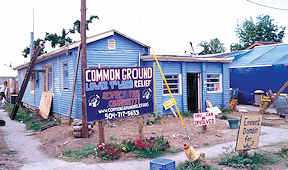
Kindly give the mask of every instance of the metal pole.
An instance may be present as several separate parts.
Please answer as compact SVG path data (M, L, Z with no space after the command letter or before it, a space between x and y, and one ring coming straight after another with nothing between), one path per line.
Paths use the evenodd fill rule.
M81 27L80 25L81 31L80 29L81 37L81 57L82 55L81 62L81 78L82 100L82 137L87 138L88 138L88 131L86 114L85 95L85 69L87 64L86 53L86 0L81 0Z

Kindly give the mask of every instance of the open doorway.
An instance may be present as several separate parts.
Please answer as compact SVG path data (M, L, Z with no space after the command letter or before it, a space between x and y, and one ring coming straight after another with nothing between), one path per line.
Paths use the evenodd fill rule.
M199 104L201 103L199 101L200 97L199 92L200 86L199 88L200 77L200 73L187 73L187 95L188 111L192 113L196 113L200 111L201 109Z

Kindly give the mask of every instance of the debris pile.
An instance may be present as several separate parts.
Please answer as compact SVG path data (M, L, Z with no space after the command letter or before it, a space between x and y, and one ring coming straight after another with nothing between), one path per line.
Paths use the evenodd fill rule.
M82 134L82 121L77 121L72 123L73 129L73 135L75 138L79 138L83 137ZM88 129L88 135L90 136L93 132L93 124L91 123L87 123Z

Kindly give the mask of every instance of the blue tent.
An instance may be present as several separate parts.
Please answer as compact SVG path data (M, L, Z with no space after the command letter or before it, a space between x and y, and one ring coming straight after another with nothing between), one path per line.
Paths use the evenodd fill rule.
M258 46L250 50L245 50L233 55L235 57L233 62L229 65L230 71L230 87L234 89L239 89L239 103L248 104L254 104L254 98L253 98L255 90L262 90L266 93L270 88L273 92L277 92L286 81L288 81L288 44L273 44L275 45ZM288 94L288 88L283 92Z

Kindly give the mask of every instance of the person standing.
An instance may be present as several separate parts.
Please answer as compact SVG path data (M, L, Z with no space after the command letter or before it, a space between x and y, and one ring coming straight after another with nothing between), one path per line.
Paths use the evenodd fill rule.
M8 83L9 82L5 81L4 82L0 89L0 96L1 102L4 98L5 100L4 101L8 100L7 99L8 89Z

